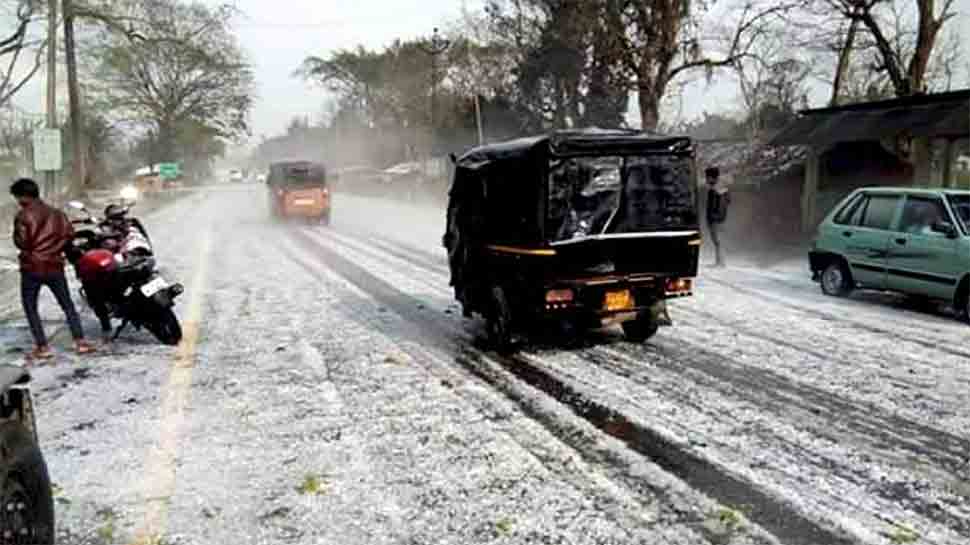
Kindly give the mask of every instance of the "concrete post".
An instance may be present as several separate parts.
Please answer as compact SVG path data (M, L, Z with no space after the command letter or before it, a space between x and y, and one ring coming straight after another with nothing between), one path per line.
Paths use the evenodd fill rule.
M913 175L912 185L918 187L925 187L933 185L932 166L932 151L930 139L925 137L914 137L912 140L912 153Z
M955 142L952 138L947 138L944 143L942 165L942 186L945 188L954 188L956 184L954 163L955 159Z
M805 165L805 177L803 183L801 199L801 229L803 233L810 233L815 227L815 222L817 203L817 197L819 181L820 161L821 151L813 147L810 150Z

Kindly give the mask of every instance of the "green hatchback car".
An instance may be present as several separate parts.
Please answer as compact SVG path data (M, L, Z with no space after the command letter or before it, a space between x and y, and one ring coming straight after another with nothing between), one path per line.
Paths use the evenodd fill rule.
M857 288L892 291L951 303L965 317L970 316L970 220L970 191L938 189L892 188L875 187L856 190L836 206L820 225L809 258L810 267L824 294L844 297Z

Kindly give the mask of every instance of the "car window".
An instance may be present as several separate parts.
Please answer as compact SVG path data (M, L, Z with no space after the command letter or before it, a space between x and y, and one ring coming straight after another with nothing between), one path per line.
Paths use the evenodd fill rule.
M865 208L864 204L866 200L866 195L859 194L844 206L833 219L834 224L845 225L857 225Z
M970 195L949 195L949 199L951 207L958 217L959 221L962 221L965 228L970 227Z
M868 201L861 223L862 226L875 229L888 230L891 226L900 197L896 195L870 195Z
M900 224L899 230L911 234L931 236L945 236L944 234L933 231L932 226L938 222L951 222L941 198L935 197L910 196L906 199Z

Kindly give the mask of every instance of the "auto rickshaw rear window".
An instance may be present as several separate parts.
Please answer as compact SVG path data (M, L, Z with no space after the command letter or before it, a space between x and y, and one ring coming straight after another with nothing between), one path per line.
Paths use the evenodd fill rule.
M547 232L553 241L565 241L599 235L622 234L661 230L696 228L698 222L692 185L693 163L689 157L674 155L651 155L647 156L582 156L552 159L548 172L548 193Z
M270 185L284 189L310 187L326 187L327 183L326 169L322 165L311 163L280 163L272 166L269 181Z

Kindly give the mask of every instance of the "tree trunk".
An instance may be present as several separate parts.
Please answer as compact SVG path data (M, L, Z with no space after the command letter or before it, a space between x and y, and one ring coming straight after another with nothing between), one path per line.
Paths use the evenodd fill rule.
M908 67L908 77L910 84L911 93L920 93L925 92L925 75L935 43L939 25L935 19L934 8L934 0L918 0L919 17L916 47Z
M858 19L852 19L847 32L845 41L840 51L838 62L832 88L832 95L830 101L830 106L837 106L839 103L839 97L842 89L843 83L847 75L851 53L853 48L858 25Z
M158 136L153 155L153 167L160 163L172 161L175 149L176 133L174 122L166 121L159 124L158 131Z
M647 131L655 131L659 123L659 111L660 99L652 89L641 84L638 91L638 101L640 112L642 130Z

